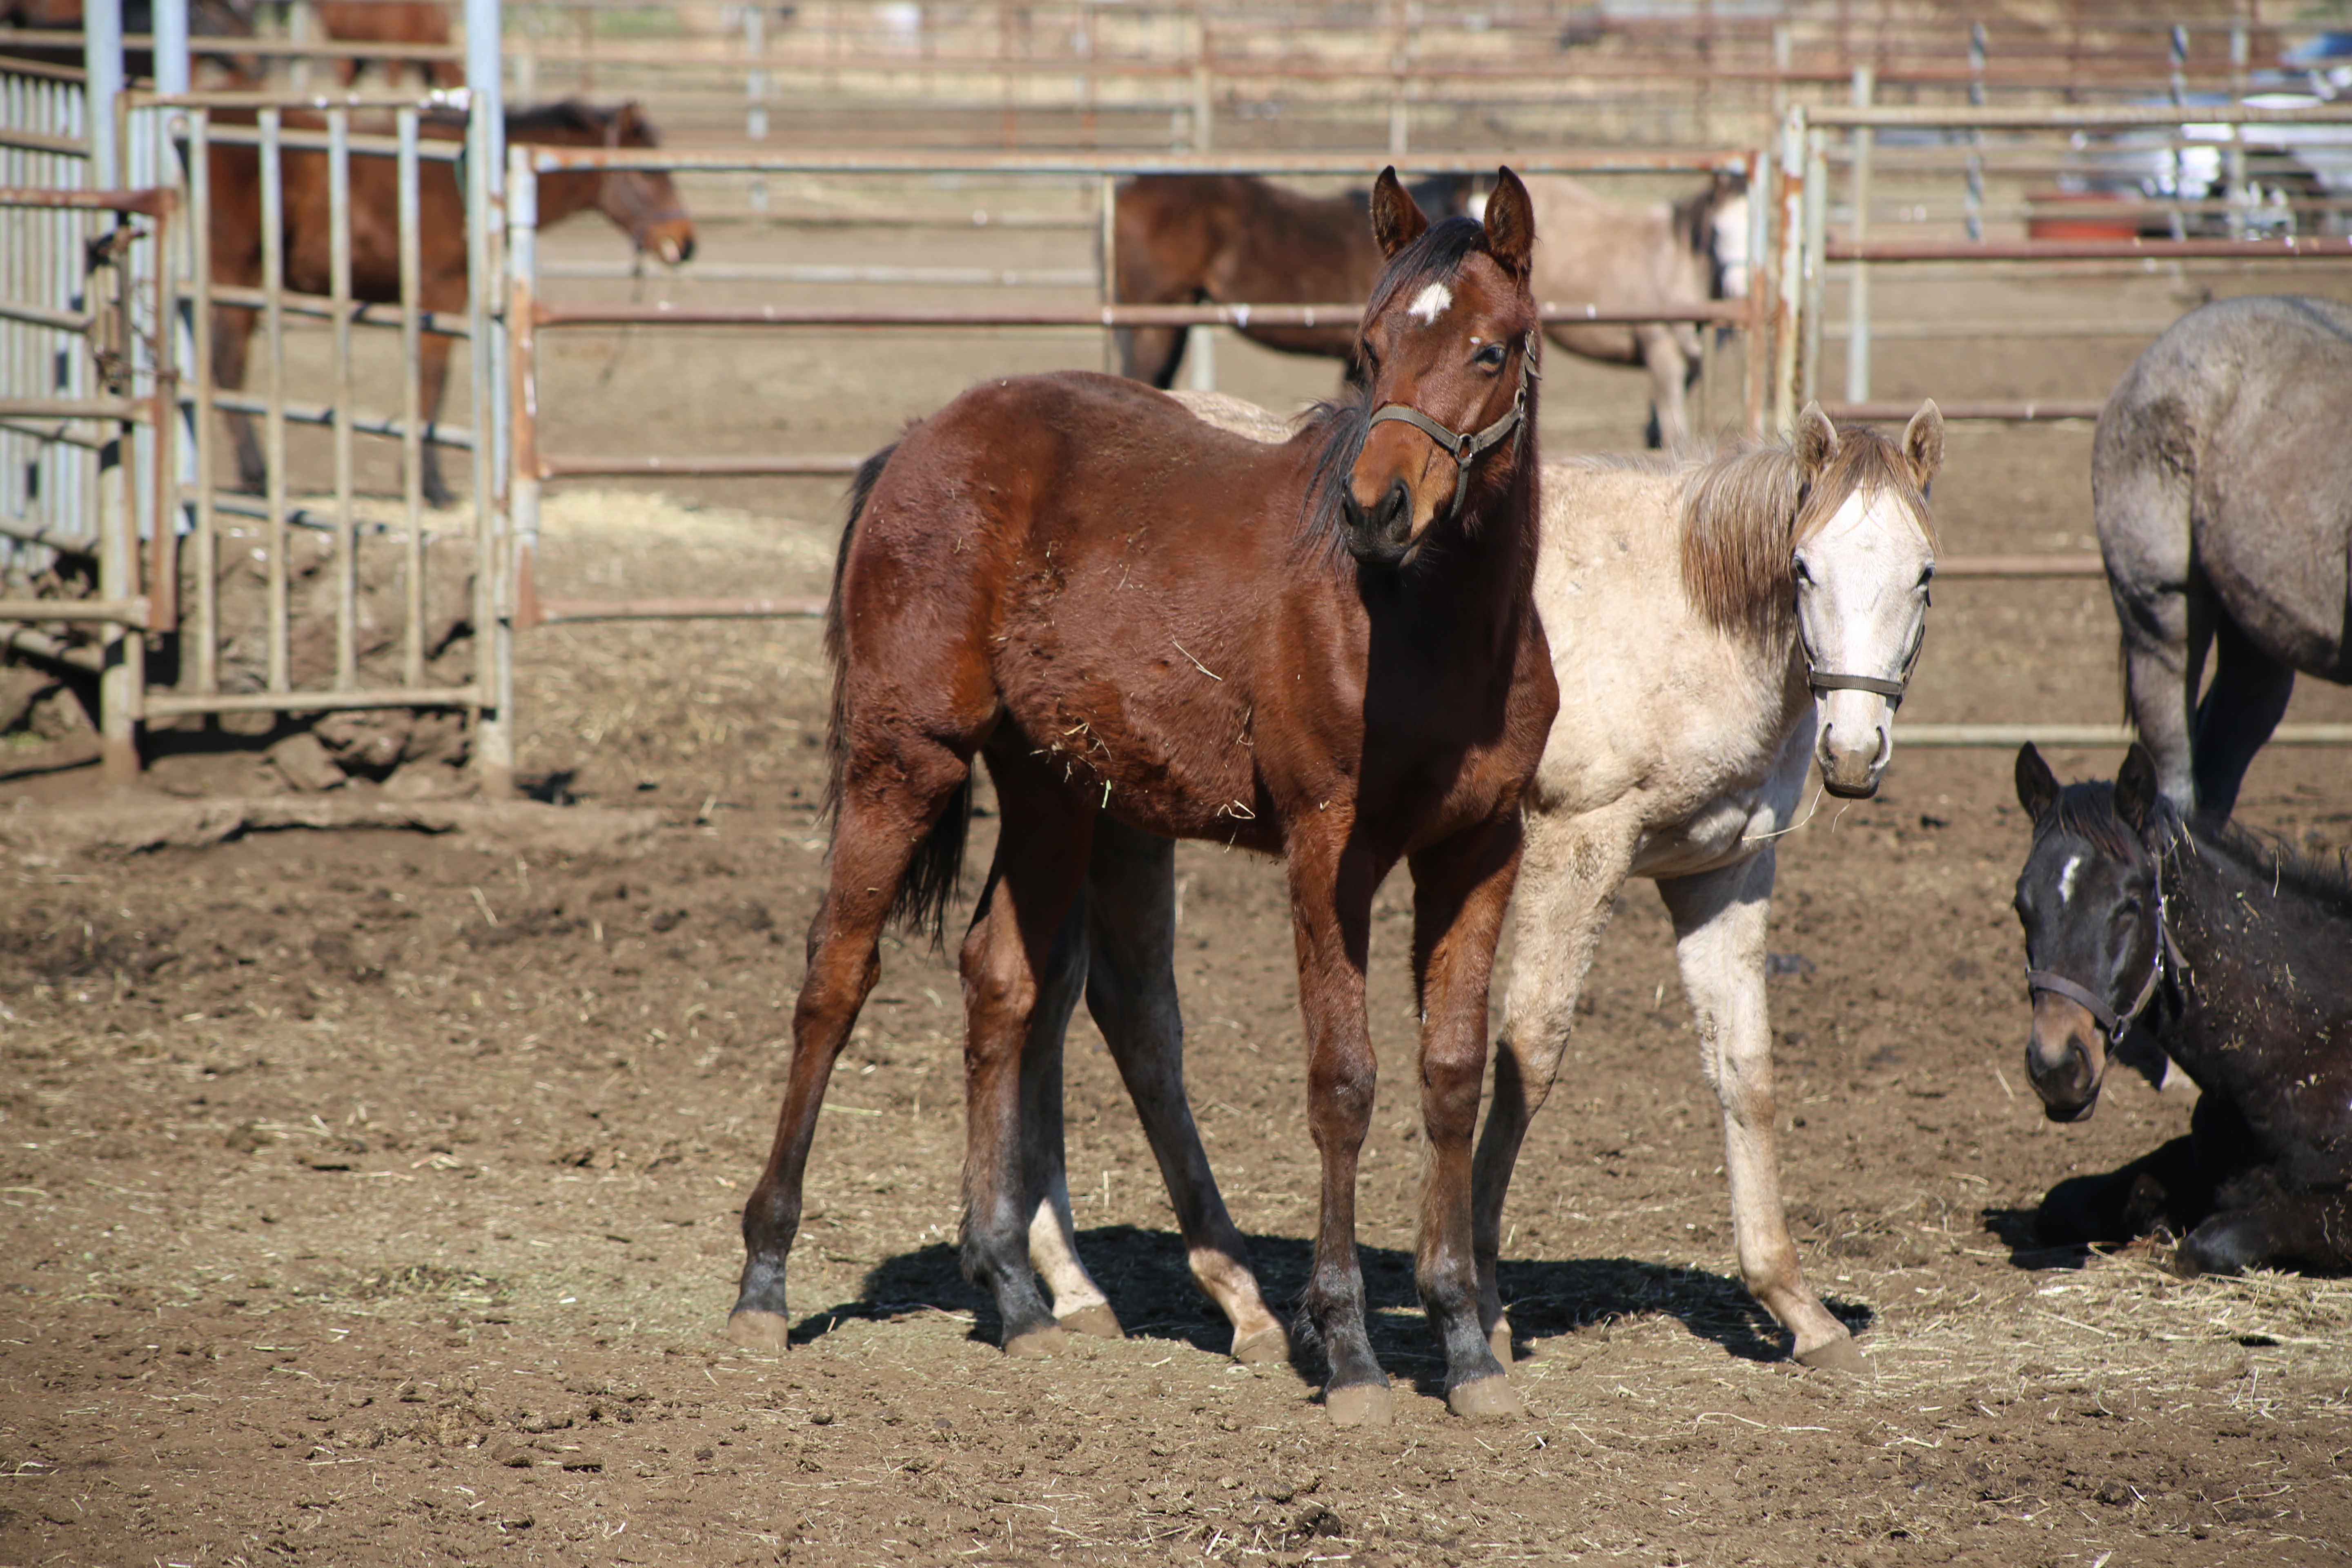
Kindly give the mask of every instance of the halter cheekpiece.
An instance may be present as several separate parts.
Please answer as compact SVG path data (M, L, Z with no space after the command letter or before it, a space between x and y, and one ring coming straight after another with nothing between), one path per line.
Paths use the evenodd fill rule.
M1537 365L1538 332L1531 328L1523 337L1518 381L1511 408L1492 423L1473 434L1457 434L1412 405L1401 403L1385 404L1371 415L1366 428L1390 420L1408 424L1424 433L1457 463L1457 480L1452 505L1452 515L1460 515L1475 460L1509 437L1525 420L1528 388L1530 378L1541 379L1541 372Z

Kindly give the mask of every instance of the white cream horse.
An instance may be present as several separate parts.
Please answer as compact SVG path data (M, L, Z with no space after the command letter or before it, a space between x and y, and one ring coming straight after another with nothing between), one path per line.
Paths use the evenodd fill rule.
M1530 286L1539 303L1675 310L1746 297L1748 283L1748 199L1737 180L1719 174L1708 188L1676 202L1630 207L1610 202L1569 175L1533 175L1525 180L1538 226ZM1678 451L1690 437L1686 395L1701 363L1701 328L1691 321L1585 324L1555 321L1545 327L1549 339L1571 353L1599 362L1645 365L1654 393L1651 445Z
M1891 722L1923 635L1935 542L1925 493L1942 459L1942 419L1931 402L1914 416L1898 446L1864 426L1839 430L1810 405L1790 444L1734 449L1703 460L1591 458L1546 465L1538 598L1552 648L1562 701L1529 803L1516 956L1489 1117L1477 1151L1473 1205L1483 1316L1498 1360L1509 1363L1509 1330L1495 1280L1504 1202L1522 1138L1559 1068L1581 986L1617 891L1630 876L1654 878L1671 912L1706 1074L1722 1104L1737 1253L1748 1289L1794 1335L1796 1358L1811 1366L1858 1369L1864 1358L1804 1280L1779 1196L1765 948L1776 837L1794 826L1808 767L1817 761L1832 793L1872 794L1891 755ZM1031 1255L1067 1326L1117 1334L1108 1307L1077 1259L1061 1163L1059 1036L1082 981L1129 1083L1176 1203L1197 1277L1234 1323L1236 1354L1258 1360L1283 1349L1216 1193L1184 1103L1171 966L1173 863L1163 848L1097 880L1057 945L1050 984L1059 1008L1041 1007L1024 1071L1039 1081L1024 1131L1040 1173ZM1286 439L1287 426L1261 408L1219 395L1175 394L1206 421L1264 440Z

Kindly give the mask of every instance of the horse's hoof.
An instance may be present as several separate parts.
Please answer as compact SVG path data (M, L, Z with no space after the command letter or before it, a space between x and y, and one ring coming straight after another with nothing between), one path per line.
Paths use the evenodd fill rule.
M1455 1415L1469 1419L1514 1419L1525 1415L1525 1405L1518 1394L1509 1385L1507 1376L1494 1375L1455 1384L1447 1394L1448 1406Z
M1811 1350L1798 1352L1794 1358L1799 1363L1811 1369L1837 1372L1860 1375L1869 1373L1872 1368L1868 1358L1849 1335L1842 1335Z
M1068 1348L1068 1335L1060 1324L1055 1323L1013 1335L1004 1342L1003 1350L1008 1355L1026 1359L1045 1359L1066 1352Z
M1245 1337L1237 1337L1230 1352L1236 1363L1253 1364L1283 1361L1288 1358L1290 1348L1286 1334L1279 1326L1263 1329Z
M1394 1419L1391 1390L1386 1384L1358 1384L1327 1391L1325 1403L1328 1415L1335 1426L1347 1427L1391 1425Z
M726 1338L740 1348L761 1353L782 1354L790 1349L788 1319L780 1314L756 1310L740 1310L730 1313L726 1331Z
M1124 1339L1123 1330L1112 1309L1106 1303L1097 1302L1060 1316L1058 1320L1061 1328L1071 1333L1113 1340Z
M1499 1366L1507 1369L1514 1364L1512 1333L1507 1321L1499 1322L1488 1334L1489 1350Z

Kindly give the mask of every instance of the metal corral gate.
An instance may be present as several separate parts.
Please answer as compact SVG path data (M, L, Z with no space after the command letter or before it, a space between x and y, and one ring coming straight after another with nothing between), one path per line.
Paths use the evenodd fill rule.
M488 785L502 788L510 773L509 642L499 573L503 335L489 329L498 300L496 183L502 165L496 0L467 0L476 70L490 90L405 96L188 90L187 0L158 0L153 50L161 91L123 91L120 0L92 0L86 9L88 73L7 63L0 77L8 205L48 207L41 222L11 221L0 320L0 544L95 562L96 596L0 601L0 635L12 651L98 673L106 773L116 779L136 773L141 723L184 717L458 707L474 718L473 757ZM471 555L469 604L427 604L427 532L420 485L425 441L475 453L472 515L440 524ZM426 311L420 301L421 189L460 170L468 305L463 313ZM354 298L352 173L391 163L394 213L366 215L396 234L397 300ZM421 421L419 358L425 333L470 343L471 409L465 424ZM354 489L355 437L401 443L402 516L362 522ZM400 334L399 414L362 413L354 383L355 331L373 327ZM257 393L215 391L211 372L221 310L257 317ZM320 500L295 495L286 458L289 426L319 426L331 433L332 479ZM432 680L424 626L432 613L476 632L470 679ZM325 396L300 396L287 355L289 322L327 324ZM233 492L222 415L258 421L263 471L257 495ZM208 244L217 215L226 237L258 236L261 269L255 287L217 283ZM362 550L396 552L397 612L362 611ZM288 240L329 255L323 294L289 287ZM147 689L150 640L176 635L173 689ZM309 538L313 576L307 625L294 602L295 541ZM223 593L236 565L261 580L234 625ZM90 235L88 215L146 216L152 228ZM362 647L362 626L397 618L396 651ZM94 621L107 628L96 647L43 630ZM117 191L117 126L140 188ZM55 352L58 333L82 336L90 353ZM179 611L184 545L190 602Z
M2075 133L2137 129L2179 132L2184 121L2236 128L2251 124L2352 124L2352 104L2269 110L2244 105L2015 108L1875 106L1864 101L1850 107L1790 108L1773 171L1776 238L1769 331L1773 355L1771 408L1776 424L1786 429L1805 400L1818 396L1827 278L1832 264L1850 268L1849 384L1858 397L1823 405L1836 417L1874 420L1904 418L1909 406L1868 400L1870 266L1927 263L2035 264L2063 277L2069 264L2213 260L2352 262L2352 239L2339 236L2269 238L2125 238L1888 240L1867 238L1873 140L1882 127L1958 132L1970 232L1981 236L1982 137L1988 132L2056 131ZM2030 740L2044 745L2120 746L2132 738L2126 726L2031 723L1914 724L1903 726L1902 741L1916 745L2011 747ZM2103 578L2105 569L2097 553L1950 558L1938 563L1939 577ZM2021 422L2097 418L2105 399L2029 398L1944 403L1947 419ZM1828 237L1832 137L1840 132L1848 175L1852 232L1839 240ZM2271 737L2273 744L2352 745L2352 724L2281 724ZM1868 77L1857 73L1856 98L1869 97Z
M790 599L552 600L538 595L535 569L540 489L546 480L574 477L754 476L845 477L856 471L862 454L570 456L542 452L538 437L539 331L585 326L796 328L1083 327L1104 330L1106 365L1114 363L1111 331L1132 326L1311 325L1359 317L1362 301L1275 305L1149 306L1115 303L1115 194L1120 177L1138 174L1235 174L1362 176L1378 160L1361 155L1181 156L857 154L792 156L617 148L576 149L516 145L509 149L507 235L512 460L508 488L516 549L514 618L518 628L569 621L705 616L804 616L823 614L822 601ZM1099 191L1098 305L1059 309L706 308L550 305L540 301L535 238L537 181L541 174L587 169L770 174L803 174L918 176L944 174L1064 177L1089 182ZM1509 166L1525 174L1635 174L1736 172L1759 191L1765 154L1754 149L1655 154L1442 153L1423 161L1447 169ZM1766 356L1760 348L1767 290L1752 287L1748 299L1672 312L1616 310L1598 304L1542 302L1547 321L1691 321L1740 329L1749 341L1743 403L1747 428L1760 432L1765 415ZM1750 201L1750 256L1765 256L1764 203Z

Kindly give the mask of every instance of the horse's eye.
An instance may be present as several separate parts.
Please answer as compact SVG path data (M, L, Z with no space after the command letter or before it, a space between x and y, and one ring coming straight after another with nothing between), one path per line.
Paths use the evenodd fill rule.
M1507 352L1501 343L1489 343L1481 347L1474 356L1474 363L1489 369L1499 368L1505 362Z
M1801 555L1792 557L1791 569L1794 579L1801 584L1811 584L1812 580L1808 565Z

